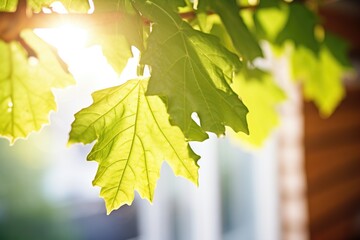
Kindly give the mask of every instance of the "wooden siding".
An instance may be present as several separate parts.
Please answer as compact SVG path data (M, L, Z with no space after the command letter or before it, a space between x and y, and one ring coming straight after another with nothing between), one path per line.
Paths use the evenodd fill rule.
M305 103L304 108L304 130L305 164L307 184L307 191L309 215L309 227L311 239L360 239L360 87L350 87L347 92L347 96L333 115L329 119L324 119L319 116L318 111L314 105L310 103Z

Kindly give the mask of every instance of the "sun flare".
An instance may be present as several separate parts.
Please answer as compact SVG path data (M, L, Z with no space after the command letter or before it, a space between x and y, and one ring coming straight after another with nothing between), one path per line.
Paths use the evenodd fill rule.
M83 71L89 72L94 71L101 72L102 76L112 79L118 79L119 77L117 73L111 68L103 54L100 45L93 45L89 44L91 42L91 34L88 33L92 30L78 25L75 23L65 23L59 27L48 29L35 29L34 32L45 41L56 48L59 55L68 65L70 71L74 74L71 70L80 69ZM132 46L133 57L129 59L127 64L120 77L120 82L123 82L129 79L137 78L137 67L140 56L139 50ZM62 14L66 14L66 9L58 2L54 2L49 9L43 9L44 12L56 12ZM149 69L145 67L143 76L150 77ZM93 3L90 1L91 8L88 13L93 12Z
M85 29L72 25L63 25L57 28L49 29L35 29L35 33L47 42L57 48L60 53L66 56L74 54L86 48L88 37L88 33Z

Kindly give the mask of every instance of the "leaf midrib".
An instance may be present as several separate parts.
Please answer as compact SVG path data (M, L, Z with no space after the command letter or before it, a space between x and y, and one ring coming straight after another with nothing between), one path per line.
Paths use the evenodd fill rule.
M138 120L140 97L140 87L138 86L140 83L141 82L137 82L131 92L137 87L138 87L138 96L137 107L136 111L135 118L134 130L131 144L129 153L127 159L128 159L125 164L124 169L122 173L118 184L117 189L112 201L111 205L114 209L114 203L116 198L118 194L126 171L129 166L131 158L132 152L133 154L133 149L135 141L135 139L137 128ZM136 178L136 176L133 171L133 175L134 174ZM126 95L128 96L130 93ZM118 102L117 106L119 104Z
M88 131L88 129L97 123L98 120L102 118L119 105L133 92L136 87L136 84L120 101L103 114L99 114L101 115L97 118L90 124L84 130L78 134L76 135L81 136ZM100 102L102 102L105 98L109 97L108 95L104 95L104 97L100 98L97 104ZM117 89L112 93L110 94L114 94L119 91L122 90L122 87L120 87ZM96 137L92 139L93 140L97 139L96 138ZM95 99L94 100L95 102Z

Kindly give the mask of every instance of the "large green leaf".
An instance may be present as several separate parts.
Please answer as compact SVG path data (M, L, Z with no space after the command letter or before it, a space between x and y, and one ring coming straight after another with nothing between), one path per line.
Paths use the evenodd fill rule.
M279 124L279 115L275 108L286 98L285 94L280 87L277 86L274 82L271 75L258 69L254 69L244 74L238 74L234 80L233 89L239 94L249 110L248 118L247 116L250 135L246 135L242 133L232 134L235 138L238 138L255 146L261 146L275 127Z
M237 56L233 54L221 45L216 37L195 30L185 22L181 20L177 14L170 11L159 2L139 1L136 5L145 16L154 22L153 29L148 41L148 48L143 57L142 61L151 66L151 77L147 94L165 96L168 102L168 110L170 114L172 123L178 125L190 140L203 140L206 135L191 118L192 113L196 112L199 116L202 129L221 135L225 133L225 125L232 127L236 131L248 132L246 120L247 108L229 86L235 70L239 68L241 64Z
M28 54L19 42L12 42L8 44L0 40L0 135L7 137L12 143L18 138L25 138L30 132L39 130L43 124L48 123L48 115L51 110L56 110L56 106L51 88L58 87L64 87L74 83L74 81L70 74L64 71L53 51L39 38L29 31L25 31L22 35L26 42L34 51L37 56L29 58Z
M156 184L159 174L162 161L166 159L176 174L184 177L197 184L198 178L198 168L197 161L199 157L193 152L186 141L182 132L178 127L170 125L165 105L158 96L145 96L148 80L131 80L122 85L93 93L94 104L76 114L70 135L70 143L80 142L87 143L97 140L87 159L95 160L100 164L93 184L101 187L101 195L105 200L108 213L125 204L131 204L134 198L134 190L137 190L142 197L152 201Z

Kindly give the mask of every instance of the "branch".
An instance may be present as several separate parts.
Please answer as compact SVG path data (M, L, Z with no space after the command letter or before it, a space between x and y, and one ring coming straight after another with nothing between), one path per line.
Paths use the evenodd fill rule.
M8 42L12 40L16 39L20 32L24 29L31 28L55 28L65 24L75 24L78 26L86 28L92 28L95 26L99 26L117 21L122 19L123 14L119 12L109 12L111 13L83 14L63 14L53 13L49 14L41 13L34 14L30 16L19 16L14 13L0 13L0 38Z
M0 38L6 41L12 40L17 38L18 34L18 29L23 29L23 26L27 17L27 4L26 0L19 0L16 12L12 13L1 13L0 16Z
M112 12L89 14L64 14L52 13L48 14L42 13L34 13L32 14L27 11L25 0L20 0L17 11L13 13L5 12L0 12L0 39L9 42L13 40L17 40L20 33L23 29L30 28L54 28L66 24L75 24L78 26L85 28L90 28L97 27L117 21L121 20L124 15L122 12ZM183 19L190 20L196 18L196 11L190 11L179 14ZM251 10L255 10L257 6L240 6L241 10L247 9ZM149 20L144 19L144 24L149 24ZM210 12L206 13L211 16L214 12Z

